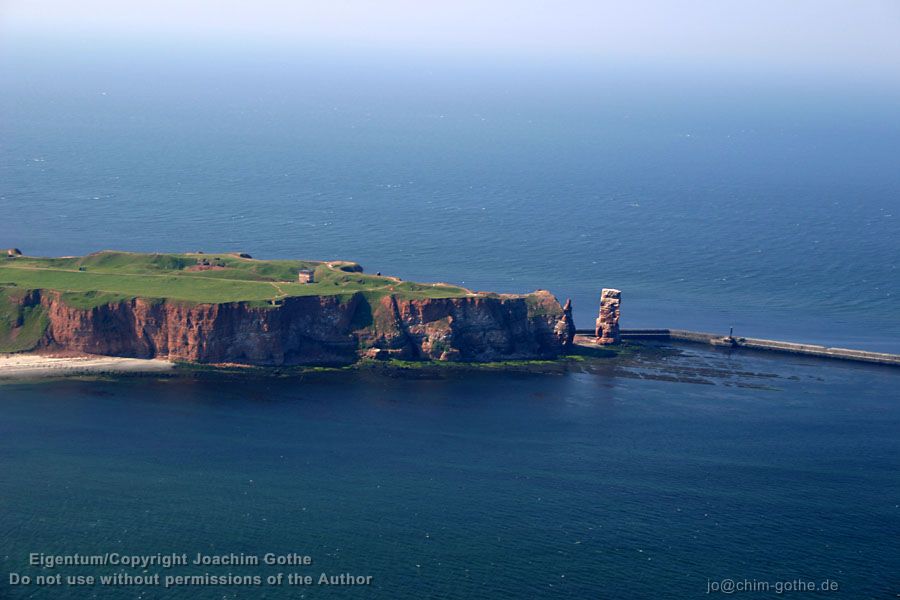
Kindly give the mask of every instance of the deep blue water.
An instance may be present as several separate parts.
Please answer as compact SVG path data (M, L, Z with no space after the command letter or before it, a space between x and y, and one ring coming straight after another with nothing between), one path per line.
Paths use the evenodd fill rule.
M342 57L311 51L294 54L176 48L141 51L17 45L6 44L0 61L0 241L37 255L77 254L107 248L155 251L240 250L262 257L344 258L409 279L461 282L473 288L515 292L547 287L561 298L573 297L578 326L591 327L601 287L623 289L623 325L688 328L791 339L900 352L900 93L895 81L884 85L753 76L738 72L705 74L583 65L473 64L417 57Z
M0 61L0 244L47 256L113 248L153 251L242 250L260 257L344 258L409 279L451 281L504 292L544 288L574 300L578 325L591 326L601 286L623 289L623 325L686 327L900 352L900 101L897 82L886 85L577 65L471 64L417 57L361 57L231 51L99 49L15 45L3 41ZM65 381L0 385L0 598L87 597L84 592L9 587L7 572L38 573L24 565L28 552L214 553L300 552L315 557L311 573L348 571L376 578L369 589L300 589L291 598L685 598L706 596L708 580L834 580L846 598L893 598L900 589L900 402L897 370L840 363L692 350L689 356L646 365L550 376L491 373L421 380L348 373L294 379ZM285 590L193 587L181 598L287 597ZM93 589L102 598L162 597L159 590Z
M313 556L314 566L293 569L300 573L345 572L374 576L370 588L311 588L290 594L283 588L192 587L173 597L210 598L684 598L707 597L707 580L836 581L841 592L784 594L804 598L892 598L900 589L900 460L898 374L895 369L691 350L691 355L630 367L561 375L486 374L415 380L372 374L328 374L303 379L66 381L0 385L0 571L36 575L41 571L25 565L28 553L299 553ZM86 591L12 587L2 581L2 598L92 598ZM99 598L171 597L156 589L91 588ZM285 568L196 567L167 573L277 573ZM700 378L704 384L663 381L640 375ZM107 573L116 569L66 567L58 572ZM750 598L782 596L745 593Z

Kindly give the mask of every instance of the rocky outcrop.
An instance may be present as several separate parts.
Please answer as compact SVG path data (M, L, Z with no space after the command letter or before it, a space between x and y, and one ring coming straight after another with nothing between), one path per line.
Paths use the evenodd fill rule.
M360 293L344 296L316 296L290 297L273 306L261 306L249 303L197 304L136 298L85 308L67 303L63 295L53 291L34 291L27 301L41 304L49 322L37 349L129 357L158 358L203 363L238 363L260 365L327 364L352 363L361 357L433 360L489 361L498 360L549 358L559 355L570 341L568 326L562 331L557 324L572 318L549 292L541 291L523 296L478 295L441 299L411 299L395 295L376 297Z
M356 333L363 347L380 349L400 358L417 359L479 361L556 357L561 351L564 345L554 332L554 326L562 311L556 299L548 292L541 291L529 296L476 296L461 298L406 300L393 296L382 297L373 312L373 326Z
M569 349L573 345L576 332L574 321L572 314L572 306L571 299L567 299L566 303L563 307L563 315L557 322L554 331L557 337L561 342L565 349Z
M595 336L597 344L615 344L620 342L619 319L621 295L621 291L616 289L603 289L601 292L599 316L596 320Z

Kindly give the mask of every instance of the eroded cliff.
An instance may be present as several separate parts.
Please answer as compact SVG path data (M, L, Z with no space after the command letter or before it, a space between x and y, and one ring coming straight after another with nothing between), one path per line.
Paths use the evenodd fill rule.
M203 363L238 363L260 365L332 364L351 363L362 357L425 360L487 361L557 357L570 343L574 327L555 297L543 290L527 295L496 295L474 294L466 297L409 299L399 295L348 294L289 297L270 307L248 302L208 304L144 299L117 300L86 307L68 301L59 291L31 290L14 296L18 313L40 314L43 329L32 349L144 358L158 358Z

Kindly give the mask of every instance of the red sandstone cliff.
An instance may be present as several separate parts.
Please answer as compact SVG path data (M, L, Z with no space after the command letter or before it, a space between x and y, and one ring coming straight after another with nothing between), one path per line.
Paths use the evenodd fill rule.
M366 295L289 297L277 306L262 307L240 302L221 304L194 304L136 299L105 304L90 309L67 305L58 292L35 290L22 299L26 303L42 306L49 323L36 348L105 355L149 358L154 357L204 363L238 363L269 365L350 363L361 357L480 361L557 357L570 343L569 323L556 298L543 290L527 296L473 296L460 298L412 300L390 295L370 302Z

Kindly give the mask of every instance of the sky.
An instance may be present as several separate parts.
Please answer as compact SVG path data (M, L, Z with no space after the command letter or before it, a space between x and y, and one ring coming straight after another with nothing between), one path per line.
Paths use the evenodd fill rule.
M614 0L461 0L445 1L407 0L155 0L151 3L109 0L0 0L0 38L21 40L27 38L111 45L139 40L152 44L180 43L245 45L269 44L351 51L383 51L483 57L564 58L598 62L727 66L760 70L796 70L866 74L884 79L900 77L900 4L897 0Z

